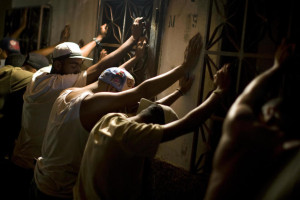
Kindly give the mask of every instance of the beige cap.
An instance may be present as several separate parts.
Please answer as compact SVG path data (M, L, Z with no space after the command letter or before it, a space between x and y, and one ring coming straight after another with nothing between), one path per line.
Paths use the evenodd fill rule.
M166 124L179 119L175 111L170 107L165 105L159 104L157 105L161 106L164 112L165 122ZM137 112L137 114L141 112L143 110L147 108L151 105L156 103L144 98L143 97L140 101L139 106Z

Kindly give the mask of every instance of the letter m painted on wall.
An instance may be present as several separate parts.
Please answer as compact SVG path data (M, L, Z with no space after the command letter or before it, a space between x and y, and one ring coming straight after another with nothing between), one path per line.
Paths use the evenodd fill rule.
M173 16L170 15L169 20L169 27L174 27L175 23L175 15Z

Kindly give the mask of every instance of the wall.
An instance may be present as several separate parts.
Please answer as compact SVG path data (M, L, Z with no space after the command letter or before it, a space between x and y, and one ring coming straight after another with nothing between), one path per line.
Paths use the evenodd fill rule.
M169 0L167 12L165 16L165 23L163 29L163 33L161 47L161 51L159 66L159 74L167 71L181 64L183 60L184 51L190 39L199 31L204 41L206 23L207 19L208 1L204 0ZM190 168L190 163L193 138L193 133L189 133L174 140L160 145L158 152L156 157L162 160L184 169L189 170ZM176 111L179 117L183 116L197 105L200 82L200 69L202 61L201 58L196 68L193 72L195 79L191 90L174 103L171 107ZM179 87L178 82L171 87L159 95L158 94L158 99L167 95ZM197 154L198 154L206 147L200 143ZM210 84L205 84L206 86L205 91L211 90L213 86Z
M63 0L65 1L57 0L53 0L49 2L53 9L52 27L51 38L51 42L56 43L59 39L61 30L63 29L66 24L69 24L71 28L71 35L69 41L78 43L80 39L83 39L85 45L86 44L91 41L94 36L95 38L96 30L97 10L98 0ZM91 64L91 61L85 61L85 65L89 66ZM89 57L93 57L91 54Z

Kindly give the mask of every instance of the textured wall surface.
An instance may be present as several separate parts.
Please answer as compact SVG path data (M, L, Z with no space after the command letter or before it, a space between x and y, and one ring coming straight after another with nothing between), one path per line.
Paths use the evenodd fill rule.
M170 0L169 3L167 12L165 16L165 21L162 39L160 62L158 73L163 73L181 64L182 65L184 52L189 40L198 32L203 36L204 32L206 17L207 1L196 1L194 2L190 0ZM174 165L188 170L190 165L190 161L193 137L193 133L189 133L174 140L161 145L157 154L157 157ZM199 88L200 66L200 61L194 71L195 79L191 90L185 95L179 99L171 106L177 113L180 118L196 106ZM175 90L178 86L178 82L173 85L173 86L162 93L158 97L158 99L167 95Z
M91 41L94 36L95 38L96 30L97 10L98 0L66 0L62 1L58 0L53 0L48 2L52 5L53 9L52 27L51 38L51 42L56 43L59 39L61 30L63 29L66 24L69 24L71 28L71 32L70 41L78 43L82 39L85 45L86 44ZM85 61L85 65L89 66L93 62L89 61ZM88 56L92 58L92 55Z

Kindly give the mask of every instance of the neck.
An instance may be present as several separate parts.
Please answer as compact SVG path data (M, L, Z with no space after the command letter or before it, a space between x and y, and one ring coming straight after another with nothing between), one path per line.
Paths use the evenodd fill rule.
M90 90L94 93L102 92L106 92L107 90L108 85L107 84L102 82L103 81L97 81L93 83L88 86Z
M134 121L138 123L143 123L143 122L142 118L138 115L134 115L136 116L133 116L127 119L131 120L129 121Z

